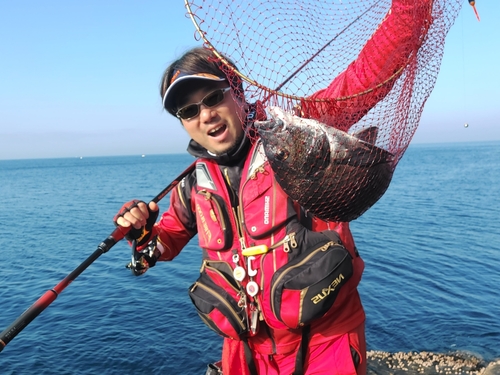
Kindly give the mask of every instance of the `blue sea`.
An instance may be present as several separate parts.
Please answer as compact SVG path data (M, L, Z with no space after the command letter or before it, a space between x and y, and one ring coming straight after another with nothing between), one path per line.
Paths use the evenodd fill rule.
M488 362L500 359L500 142L479 143L411 145L398 166L389 189L379 202L351 225L358 248L367 264L359 290L367 313L367 349L391 352L428 352L445 353L464 352ZM141 277L135 277L125 267L130 258L130 248L123 240L97 259L0 353L0 374L204 374L207 363L220 359L221 339L202 324L188 298L187 289L199 273L200 253L195 241L191 242L174 262L159 264ZM0 161L0 332L6 328L44 293L56 285L87 258L114 229L112 218L124 202L134 198L149 201L194 160L188 155L139 155L135 156ZM169 198L164 198L159 208L167 208Z

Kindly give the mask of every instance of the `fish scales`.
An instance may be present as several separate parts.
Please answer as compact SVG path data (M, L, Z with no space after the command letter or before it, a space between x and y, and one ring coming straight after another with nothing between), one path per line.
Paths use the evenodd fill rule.
M359 217L382 197L390 184L395 166L394 156L389 152L374 145L377 134L377 127L373 126L362 130L352 135L321 123L312 119L305 119L284 111L278 107L267 107L272 119L265 121L256 122L255 127L260 136L266 156L275 174L276 179L284 191L294 200L307 210L323 220L349 222Z

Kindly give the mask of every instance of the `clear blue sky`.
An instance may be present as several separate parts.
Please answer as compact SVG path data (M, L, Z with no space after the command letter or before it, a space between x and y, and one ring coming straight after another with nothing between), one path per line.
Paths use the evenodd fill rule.
M194 39L194 27L185 12L183 0L119 1L115 0L57 1L0 0L0 159L179 153L185 152L188 138L178 121L162 111L158 90L162 72L170 62L189 48L201 44ZM500 87L500 0L476 0L482 22L477 21L467 0L448 36L441 71L435 88L426 105L414 143L500 140L500 99L497 93Z

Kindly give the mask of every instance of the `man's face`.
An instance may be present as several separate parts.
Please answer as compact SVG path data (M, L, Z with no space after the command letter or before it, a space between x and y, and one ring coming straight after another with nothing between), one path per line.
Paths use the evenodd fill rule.
M203 104L200 105L199 114L189 119L180 119L183 125L191 138L210 152L218 155L226 152L238 144L243 135L243 129L241 119L245 119L245 112L244 103L233 97L233 92L230 90L225 93L222 101L218 104L210 108ZM178 109L190 104L198 103L209 94L215 90L228 87L226 81L195 89L184 97Z

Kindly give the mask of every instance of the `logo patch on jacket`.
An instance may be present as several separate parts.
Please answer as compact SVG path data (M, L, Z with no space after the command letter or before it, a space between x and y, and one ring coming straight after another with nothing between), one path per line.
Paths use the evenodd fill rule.
M269 224L270 212L270 196L268 196L266 195L264 199L264 224L268 225Z

